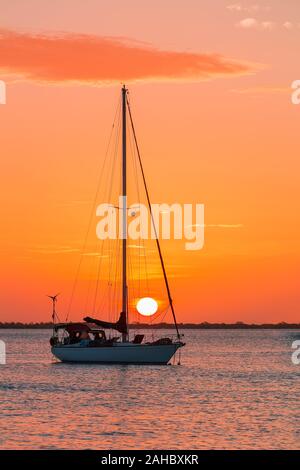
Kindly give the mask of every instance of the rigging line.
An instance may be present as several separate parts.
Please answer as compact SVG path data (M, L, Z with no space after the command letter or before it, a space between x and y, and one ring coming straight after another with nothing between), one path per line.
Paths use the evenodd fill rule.
M117 321L116 317L115 306L115 302L116 280L116 273L118 265L118 258L119 260L118 251L118 241L117 237L114 241L113 239L111 254L112 252L111 260L112 260L109 267L108 277L109 275L109 295L108 299L109 305L108 312L110 321ZM115 260L114 264L113 260Z
M121 302L121 291L120 287L122 278L121 271L122 273L122 266L120 261L121 259L121 253L122 241L117 237L114 244L114 250L115 256L112 256L112 260L114 260L114 267L111 263L111 279L113 278L112 285L113 283L112 298L112 305L111 314L114 321L116 321L119 317L121 309L122 311ZM122 168L119 164L119 177L118 175L119 182L118 195L122 194ZM117 203L117 210L120 210L119 205L119 200Z
M118 124L117 128L116 137L114 148L114 152L112 160L111 170L109 180L108 190L107 199L109 202L114 200L113 199L112 194L114 178L116 164L118 153L120 137L121 121L121 112L119 112L118 120ZM111 245L110 241L111 241L109 238L109 245Z
M117 317L118 309L116 302L115 304L116 279L117 275L116 272L118 267L119 252L120 246L118 238L115 240L108 240L109 246L109 256L107 270L108 268L107 293L107 310L106 314L108 314L110 321L116 321ZM111 171L111 176L114 176L116 161L118 153L120 136L121 120L119 115L118 127L117 140L116 138L114 160ZM113 201L112 194L112 184L113 180L111 177L111 183L109 195L108 200ZM121 186L121 167L119 170L119 182ZM118 205L118 201L114 206L116 208Z
M118 114L118 119L116 133L116 139L113 159L112 162L112 168L110 182L108 189L108 201L110 201L111 196L112 192L113 180L113 176L116 160L118 150L120 131L120 119L121 99L119 99L119 103L117 111L115 117L115 121ZM99 260L98 266L96 283L95 290L93 305L93 312L95 312L98 294L99 286L100 275L101 271L104 240L102 240L101 251L101 256ZM109 248L110 250L110 245Z
M98 314L102 313L101 314L105 311L104 309L105 303L105 299L108 298L108 293L109 287L106 283L105 288L102 289L102 296L100 300L99 305L98 305L96 313ZM107 291L107 296L106 294Z
M115 286L116 286L115 293L116 303L115 301L116 308L115 306L115 311L116 319L122 309L122 291L121 287L122 283L122 277L123 273L121 260L122 256L122 241L121 239L117 239L116 244L117 242L117 246L116 269L116 282ZM121 166L120 164L119 171L119 193L117 194L122 194L122 177Z
M95 207L100 187L100 184L102 180L103 172L110 146L115 124L117 114L121 104L121 99L119 98L110 134L106 151L103 163L101 169L96 190L96 192L92 207L88 224L88 228L86 234L81 252L79 261L73 285L69 304L66 317L66 323L69 317L73 301L75 290L77 286L79 274L82 263L82 254L85 250L89 233L90 231L92 221Z
M132 135L130 132L128 140L130 149L130 153L132 164L133 173L135 174L135 180L134 178L135 186L136 191L137 189L138 203L138 207L140 207L139 201L139 197L138 182L134 155L134 148L132 140ZM131 253L131 250L128 251L129 271L130 271L131 268L131 272L129 272L129 278L132 282L132 290L134 293L134 287L133 270L131 265L130 267L130 263L133 264L131 258L133 258L135 253ZM128 217L130 216L134 217L134 213L130 213L128 208ZM129 299L130 294L130 290L129 288L128 295L128 301Z
M163 322L169 310L169 306L164 310L162 311L157 313L155 316L155 317L151 323L153 326L155 320L156 322L160 317L160 322Z
M128 249L127 256L128 264L127 262L128 277L127 275L128 283L128 287L130 287L130 289L128 289L127 298L127 308L128 310L129 301L129 299L131 303L131 292L134 296L134 282L133 278L132 259L132 254L130 249ZM129 317L129 312L127 309L128 313L128 319ZM129 319L128 322L129 324ZM129 284L130 282L130 286Z
M95 313L97 295L98 293L99 281L101 268L102 264L103 256L103 250L104 240L102 240L101 249L99 256L98 266L97 275L96 286L94 298L92 312Z
M136 288L134 274L134 254L131 249L130 249L128 253L128 258L129 264L128 262L129 274L129 279L131 279L131 288L128 293L128 302L130 306L133 306L133 300L135 300L137 296L136 293ZM131 312L131 316L133 317L133 312ZM135 310L135 315L136 313L136 308ZM131 294L132 291L132 296Z
M61 322L58 314L56 313L58 312L55 312L55 316L58 321L59 324Z
M151 206L150 198L147 186L140 153L136 135L135 128L133 122L130 105L128 98L126 98L128 110L136 148L144 185L151 218L156 239L156 243L158 251L166 287L169 301L176 330L178 339L180 339L180 335L178 327L174 308L170 290L166 272L163 259L159 241L152 211Z
M108 270L109 283L111 284L110 288L108 291L108 312L110 321L116 321L118 317L119 307L119 290L117 287L119 282L120 272L121 266L119 262L120 258L120 252L121 246L120 241L117 237L111 247L111 256L109 261ZM121 173L119 177L120 182L119 195L121 191ZM113 265L113 260L115 261Z
M108 241L111 254L108 265L108 272L109 294L108 298L109 302L109 307L108 312L111 319L112 315L112 283L113 263L115 258L114 255L115 245L114 240L109 239ZM120 110L118 125L118 130L116 138L114 158L112 164L110 184L108 197L108 201L112 201L112 193L115 170L117 159L119 147L119 143L121 131L120 132L121 126L121 112Z
M89 271L89 278L88 282L87 291L84 308L84 312L86 312L88 311L88 307L90 296L91 285L91 281L93 269L95 262L94 256L92 256L92 258L90 262Z
M95 253L96 254L92 255L92 259L90 263L89 275L87 293L86 298L85 307L84 311L87 312L88 311L88 307L91 302L92 296L92 282L93 278L94 268L95 267L97 273L97 260L98 260L98 270L100 270L99 265L102 261L103 253L103 244L104 240L97 240L95 247ZM95 307L93 304L93 308L92 312L94 313L95 309ZM100 251L100 247L101 245L101 249Z
M141 277L141 258L143 257L144 266L146 282L146 291L148 296L150 295L149 282L148 264L147 261L146 246L145 241L142 237L140 243L142 247L142 251L143 253L140 252L139 261L139 274ZM133 138L132 134L128 134L130 135L130 142L132 146L133 144L133 154L134 158L133 158L136 177L137 182L138 198L139 205L140 207L141 200L139 186L138 181L137 162L138 158L136 154L136 147L131 141ZM130 104L130 95L128 98ZM139 291L141 287L139 283Z
M129 135L130 148L131 152L133 165L133 169L135 176L136 187L138 202L138 206L140 209L141 203L141 198L139 182L138 173L138 167L136 153L135 144L134 146L132 131ZM139 272L138 281L138 294L140 297L141 289L141 262L142 254L140 249L139 248L138 255L138 274ZM146 259L145 246L144 239L141 237L139 240L139 244L142 249L143 247L144 257L144 262ZM145 268L147 272L147 265ZM148 285L148 278L147 280L147 287ZM149 293L149 288L148 291Z
M118 273L119 263L120 253L119 255L120 249L120 244L116 238L115 251L116 255L115 258L116 260L114 268L114 277L113 284L112 301L112 305L115 306L115 310L112 310L112 315L113 321L116 321L117 310L118 308L118 304L116 300L117 290Z

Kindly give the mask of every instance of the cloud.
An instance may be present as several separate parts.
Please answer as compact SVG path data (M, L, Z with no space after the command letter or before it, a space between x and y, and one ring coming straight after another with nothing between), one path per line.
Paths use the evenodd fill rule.
M261 29L271 31L276 27L276 23L272 21L262 21L260 24Z
M245 29L251 29L264 30L271 31L275 29L276 25L275 21L269 20L264 20L266 21L259 20L253 17L248 17L239 21L236 25L237 27ZM231 12L242 13L256 13L258 16L260 12L268 12L272 9L270 6L254 4L246 6L239 3L235 3L226 6L227 10ZM300 27L300 22L299 24L293 23L290 21L286 21L283 23L277 25L280 27L290 31L295 28Z
M243 7L240 4L236 3L237 4L233 4L226 6L227 9L231 11L243 11Z
M287 21L282 24L277 24L273 21L270 20L260 21L255 18L246 18L236 23L236 27L244 29L253 29L258 30L273 31L276 27L277 25L279 28L283 28L286 30L290 31L298 27L300 28L300 22L298 25L293 23L289 21Z
M230 90L231 92L241 94L283 94L288 93L290 95L291 91L290 87L278 86L258 86L256 87L251 87L238 89L234 89Z
M84 200L72 200L68 201L63 201L58 203L59 206L66 206L81 205L85 205L92 204L92 201Z
M127 245L128 248L142 249L146 248L142 245L130 244L132 245Z
M236 12L251 12L266 11L270 11L272 7L265 5L266 6L255 4L247 6L243 5L239 3L235 3L227 6L226 7L229 11Z
M90 252L86 253L81 253L81 256L95 257L102 258L109 258L109 255L101 255L100 253L96 252Z
M49 248L49 249L45 247L46 248L39 248L28 250L32 253L43 254L50 254L48 255L57 254L67 254L72 253L79 252L79 249L74 248L66 246L61 246L63 247L57 247Z
M258 21L257 19L253 18L245 18L237 23L236 26L243 29L251 29L262 30L271 31L275 28L276 24L272 21Z
M196 228L194 227L212 228L242 228L245 226L242 224L192 224L185 227L189 227Z
M2 73L7 73L24 79L40 82L55 83L78 82L97 85L102 83L125 82L140 80L199 80L210 79L221 76L231 76L249 74L257 67L252 64L235 60L216 54L211 54L160 50L145 44L122 38L104 37L82 34L69 33L49 34L32 34L0 29L0 69Z
M245 29L249 29L258 28L259 23L258 22L255 18L245 18L237 23L237 26Z

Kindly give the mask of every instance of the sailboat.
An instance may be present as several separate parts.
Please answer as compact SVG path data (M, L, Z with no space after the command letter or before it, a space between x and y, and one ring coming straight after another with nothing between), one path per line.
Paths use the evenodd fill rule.
M128 91L124 84L121 90L122 142L122 197L126 202L127 192L127 160L126 121L129 117L135 143L152 224L156 234L155 239L169 304L172 314L176 335L175 339L168 336L161 337L155 340L145 342L143 334L136 334L131 339L128 315L128 296L127 235L126 230L127 210L126 203L122 208L123 229L126 235L122 237L122 264L121 268L122 278L122 309L119 318L116 322L110 322L87 316L80 322L74 323L70 322L60 323L55 323L56 315L55 308L56 296L51 297L53 301L53 332L50 342L52 354L62 362L77 363L122 364L168 364L177 351L185 345L182 340L182 336L179 331L169 285L161 249L154 222L149 195L133 122L130 104L127 95ZM106 332L107 328L116 332L113 336L107 337Z

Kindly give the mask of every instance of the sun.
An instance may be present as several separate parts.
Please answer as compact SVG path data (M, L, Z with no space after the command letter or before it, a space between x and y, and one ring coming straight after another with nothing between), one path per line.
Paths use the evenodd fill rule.
M146 316L150 316L156 313L158 309L158 304L156 300L155 299L148 297L144 297L146 298L141 298L137 303L136 307L138 312L142 315Z

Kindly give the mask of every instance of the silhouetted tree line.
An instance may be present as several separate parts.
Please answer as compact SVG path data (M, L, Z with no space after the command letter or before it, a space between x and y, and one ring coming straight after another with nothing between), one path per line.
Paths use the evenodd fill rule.
M249 324L241 322L231 323L215 323L203 322L198 324L192 323L179 323L178 325L180 329L300 329L300 324L283 322L275 324L270 323L258 324ZM53 324L49 322L28 323L16 322L0 322L0 329L52 329ZM165 323L150 324L140 323L132 323L131 327L135 329L168 329L173 328L173 324Z

